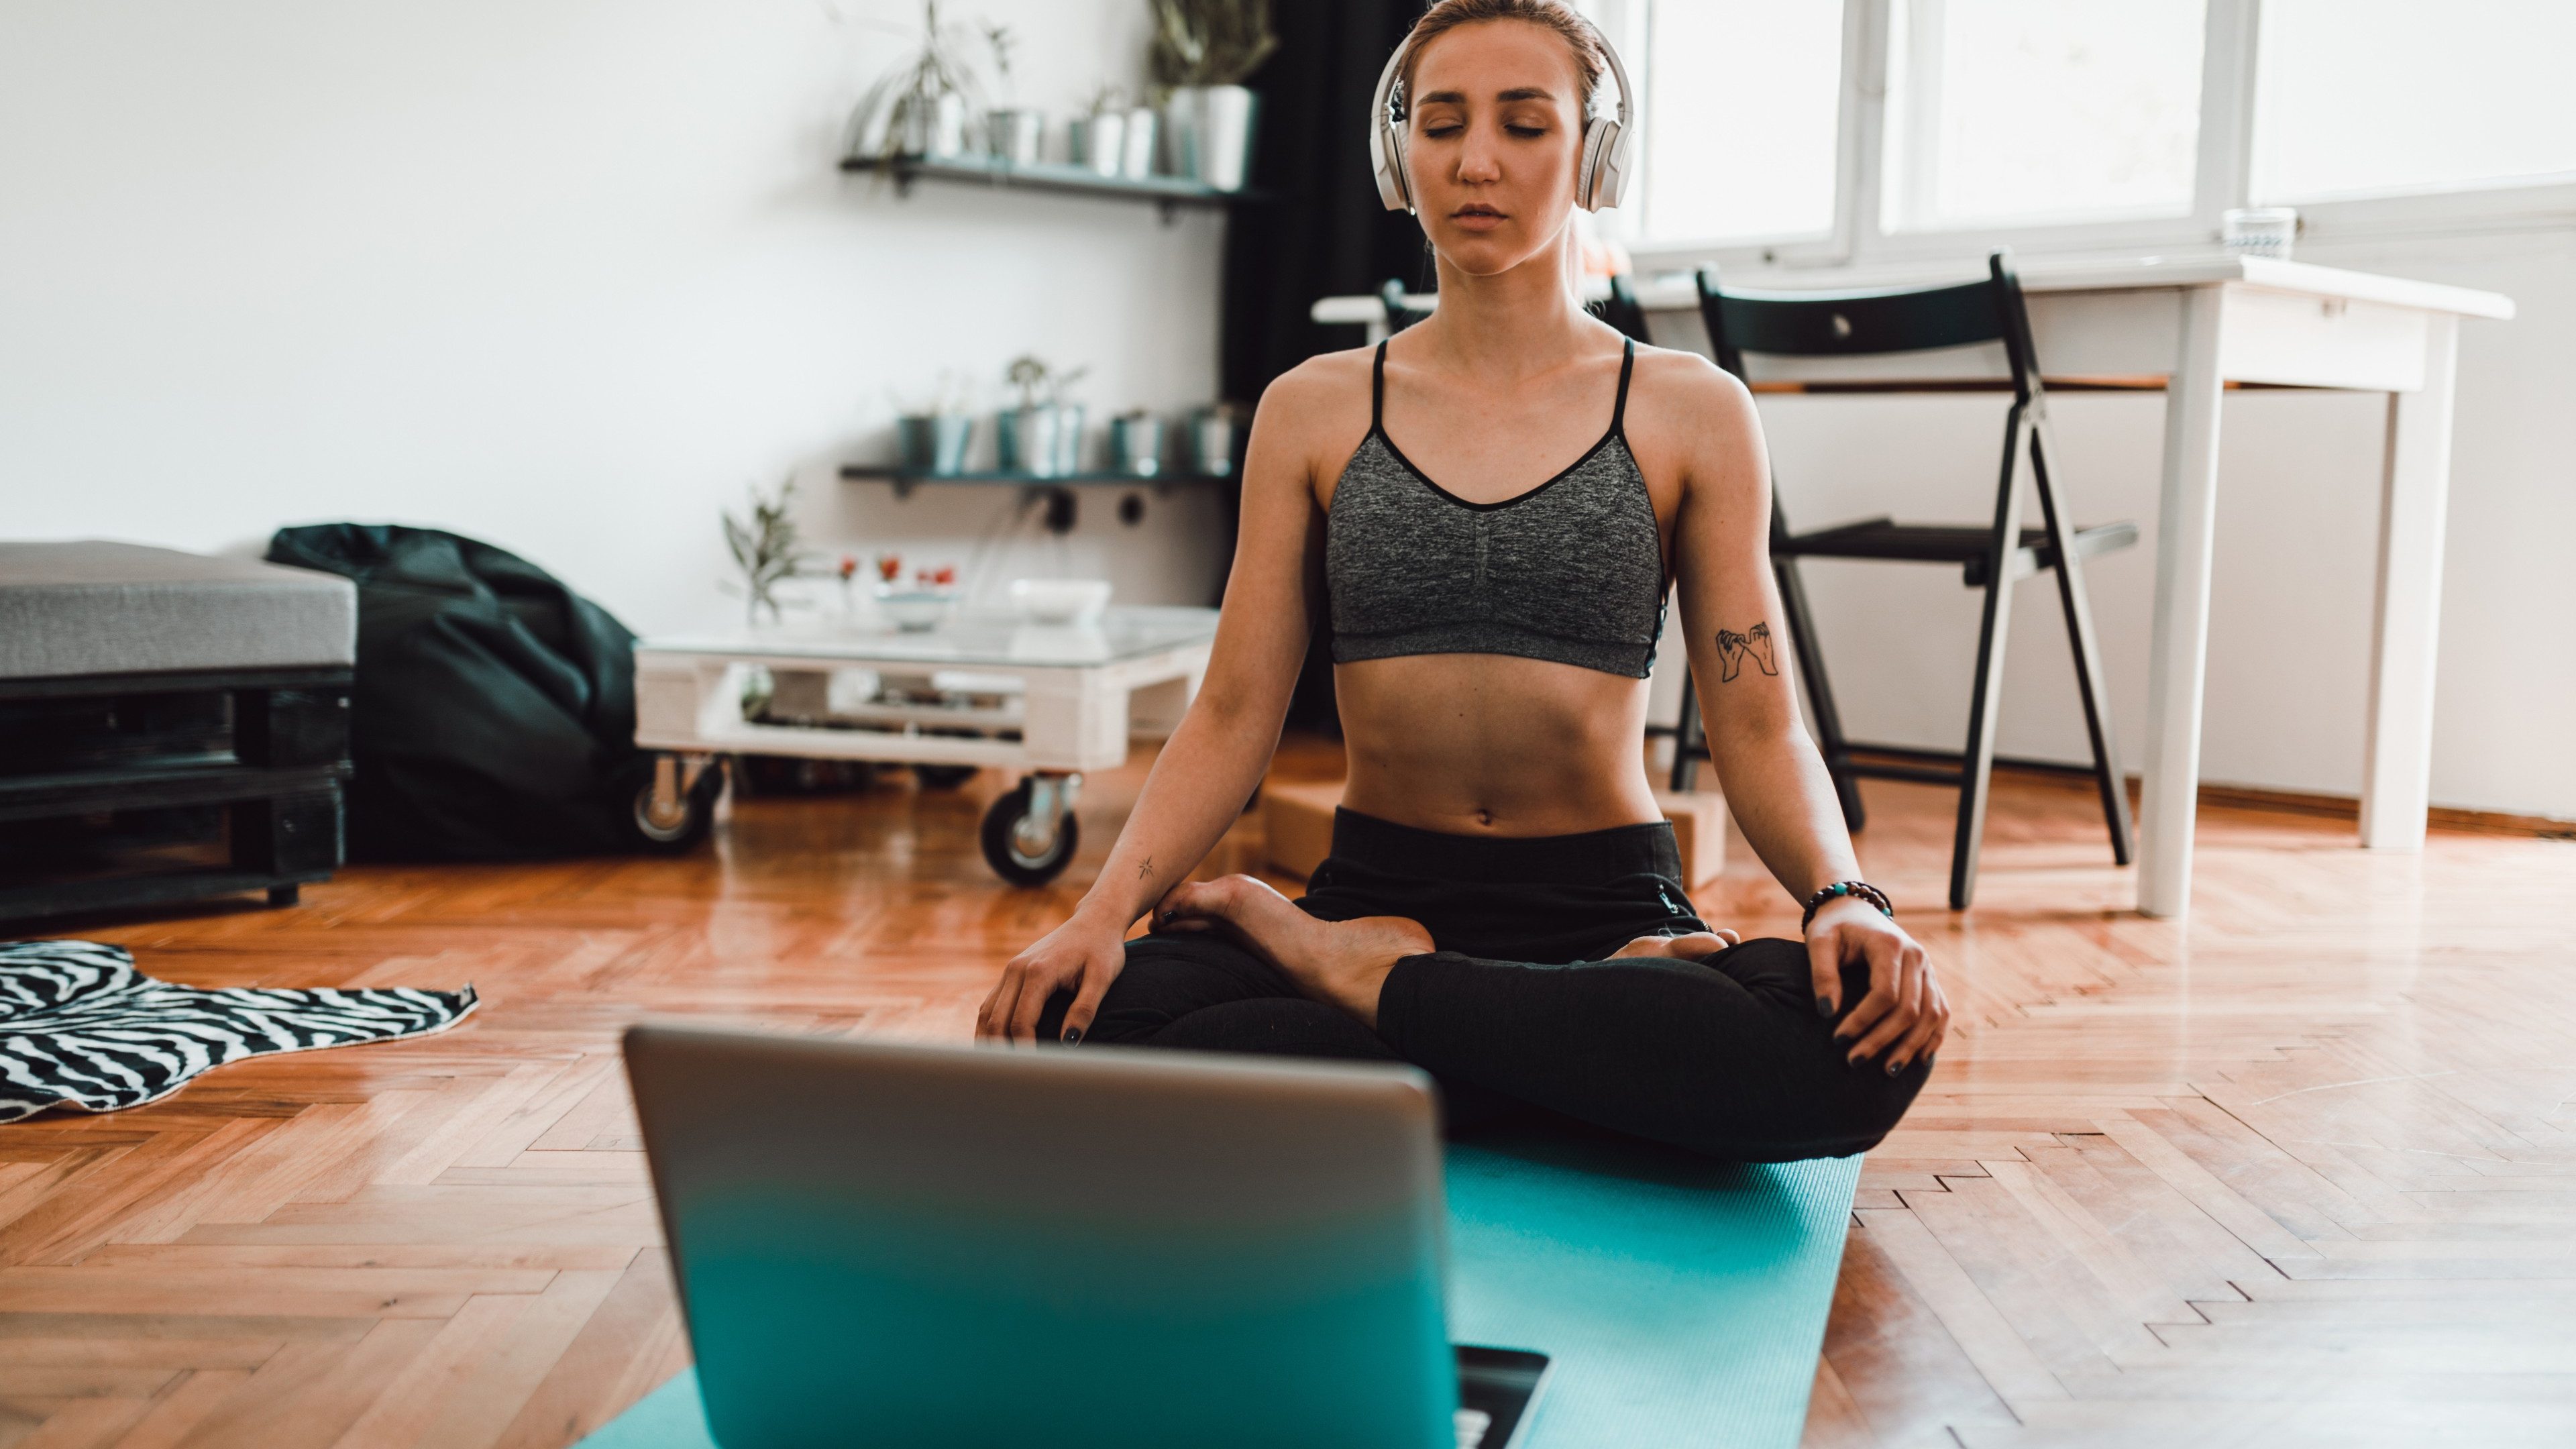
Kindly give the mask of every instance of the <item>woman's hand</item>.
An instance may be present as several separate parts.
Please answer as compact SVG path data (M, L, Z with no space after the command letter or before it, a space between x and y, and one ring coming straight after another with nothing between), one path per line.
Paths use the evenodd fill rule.
M1866 962L1871 989L1843 1015L1834 1032L1836 1040L1852 1043L1846 1061L1853 1064L1886 1052L1885 1068L1891 1076L1939 1049L1951 1017L1946 999L1922 948L1898 925L1865 901L1841 896L1818 910L1806 932L1819 1013L1831 1018L1842 1010L1842 966Z
M1090 1026L1102 998L1125 965L1124 927L1096 913L1078 910L1074 916L1011 959L978 1012L976 1038L1034 1044L1036 1023L1047 1002L1058 990L1073 989L1076 996L1063 1017L1062 1038L1067 1044L1078 1042Z
M1613 959L1643 956L1665 957L1674 959L1703 960L1740 944L1741 934L1731 929L1717 928L1709 930L1672 936L1659 935L1634 938L1613 954Z

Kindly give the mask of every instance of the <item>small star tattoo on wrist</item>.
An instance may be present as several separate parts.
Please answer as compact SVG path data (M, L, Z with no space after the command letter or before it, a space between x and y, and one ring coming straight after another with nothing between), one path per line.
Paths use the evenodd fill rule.
M1149 856L1138 868L1139 878L1143 879L1152 873L1152 862Z

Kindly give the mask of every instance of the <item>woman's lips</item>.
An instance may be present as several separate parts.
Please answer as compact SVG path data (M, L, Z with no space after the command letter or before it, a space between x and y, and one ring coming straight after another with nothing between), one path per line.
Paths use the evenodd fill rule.
M1453 223L1466 230L1479 232L1493 230L1507 219L1501 212L1482 208L1463 208L1451 214Z

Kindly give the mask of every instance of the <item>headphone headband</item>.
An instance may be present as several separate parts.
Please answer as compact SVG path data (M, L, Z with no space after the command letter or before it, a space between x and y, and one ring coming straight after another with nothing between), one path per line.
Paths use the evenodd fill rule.
M1585 116L1579 157L1576 200L1586 211L1618 206L1627 186L1632 128L1632 90L1620 55L1604 34L1587 20L1617 91L1616 117ZM1413 40L1409 33L1389 57L1374 92L1369 135L1371 161L1382 202L1390 210L1414 211L1406 165L1404 137L1392 117L1394 91Z

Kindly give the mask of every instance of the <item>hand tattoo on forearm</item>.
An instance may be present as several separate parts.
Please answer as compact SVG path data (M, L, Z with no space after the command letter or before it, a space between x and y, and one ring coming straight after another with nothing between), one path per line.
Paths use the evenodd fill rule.
M1776 676L1778 672L1775 664L1772 638L1766 622L1757 623L1744 633L1721 629L1716 636L1723 668L1721 682L1731 682L1737 678L1743 661L1750 658L1763 674Z

